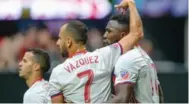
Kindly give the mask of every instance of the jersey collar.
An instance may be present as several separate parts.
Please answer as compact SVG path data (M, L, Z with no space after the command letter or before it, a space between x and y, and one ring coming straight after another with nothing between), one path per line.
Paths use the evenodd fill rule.
M31 86L35 84L37 82L43 80L42 76L41 78L38 79L34 81L31 85Z
M71 58L76 55L80 54L84 54L87 53L87 50L85 49L81 50L76 52L77 53L71 54L70 53L69 58Z

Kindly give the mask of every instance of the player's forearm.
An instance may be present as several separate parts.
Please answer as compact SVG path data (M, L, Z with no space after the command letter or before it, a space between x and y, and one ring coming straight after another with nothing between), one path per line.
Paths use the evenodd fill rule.
M116 94L116 95L112 97L112 98L107 101L107 103L129 103L129 101L133 91L133 86L134 88L133 84L122 84L115 86Z
M133 48L133 46L137 44L143 37L143 28L141 19L137 10L136 6L134 2L129 2L128 4L130 12L130 30L129 34L120 40L119 42L122 46L123 47L123 51L124 53Z
M138 12L137 7L136 9L136 4L133 2L129 2L128 5L130 12L130 33L135 33L135 35L143 36L144 35L140 33L143 33L143 28L142 21Z

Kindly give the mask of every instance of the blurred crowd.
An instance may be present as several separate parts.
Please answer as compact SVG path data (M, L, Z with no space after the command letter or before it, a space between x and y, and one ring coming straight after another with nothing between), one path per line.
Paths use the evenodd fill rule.
M9 36L3 36L5 37L0 36L0 72L17 72L18 63L22 58L25 52L28 48L42 48L46 50L49 54L51 59L51 69L57 65L63 62L65 59L60 55L58 47L56 46L56 42L58 38L58 31L54 32L49 31L48 27L44 24L39 26L35 25L28 26L28 27L25 31L16 33L16 34ZM96 28L91 28L88 33L87 49L90 51L103 47L103 31ZM161 51L156 48L154 48L154 46L153 42L149 39L145 38L140 42L140 46L150 55L153 60L158 61L165 60L166 58Z
M16 72L15 71L17 70L15 70L18 65L18 63L22 58L25 52L28 48L42 48L48 51L52 61L52 67L56 66L55 65L60 63L63 59L60 55L56 46L56 44L57 36L52 35L49 31L47 27L44 25L42 26L29 26L27 30L26 28L26 31L17 33L13 35L9 36L0 37L0 71Z

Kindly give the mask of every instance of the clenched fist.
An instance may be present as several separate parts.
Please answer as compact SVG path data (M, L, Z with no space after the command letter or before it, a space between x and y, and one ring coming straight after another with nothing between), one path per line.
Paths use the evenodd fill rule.
M121 11L124 15L128 7L129 3L135 4L135 1L133 0L122 0L120 4L116 5L113 6L119 10L121 10Z

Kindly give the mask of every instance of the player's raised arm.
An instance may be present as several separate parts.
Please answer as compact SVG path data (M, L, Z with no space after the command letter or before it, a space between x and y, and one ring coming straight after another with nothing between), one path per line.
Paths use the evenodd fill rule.
M130 30L129 34L122 38L119 42L123 49L123 53L124 53L131 49L135 45L143 38L143 27L142 22L136 7L134 0L123 0L119 5L115 5L116 8L121 9L124 11L125 9L129 8L130 12Z
M107 67L108 71L112 71L113 67L115 64L120 55L128 51L134 47L143 37L143 29L141 20L135 5L135 2L132 0L123 0L119 5L115 5L115 7L119 9L124 9L125 11L127 7L128 8L130 9L130 16L129 33L125 36L117 43L112 44L112 45L99 49L99 51L104 58L106 67ZM106 54L104 53L105 51L106 53Z

